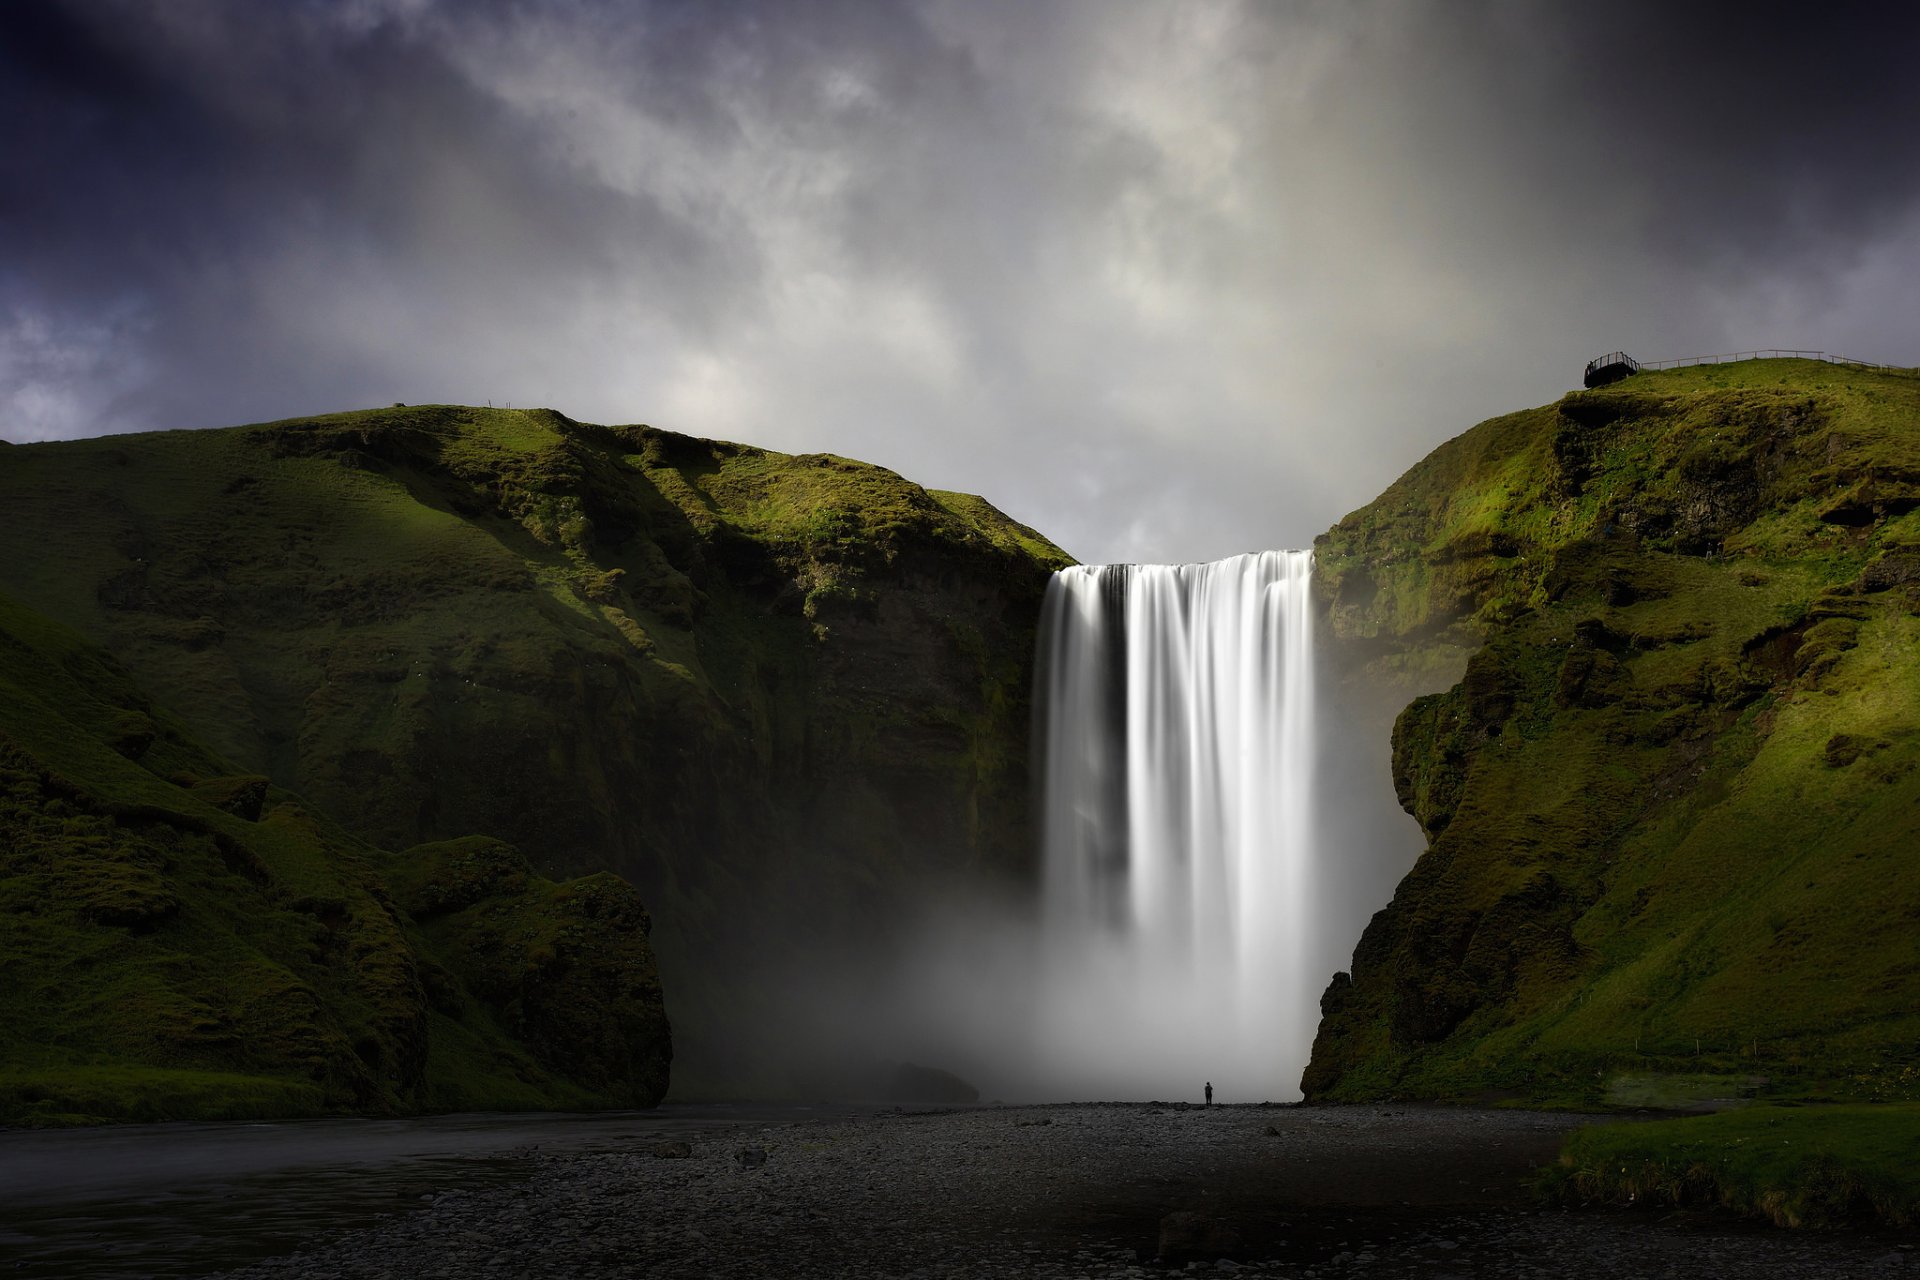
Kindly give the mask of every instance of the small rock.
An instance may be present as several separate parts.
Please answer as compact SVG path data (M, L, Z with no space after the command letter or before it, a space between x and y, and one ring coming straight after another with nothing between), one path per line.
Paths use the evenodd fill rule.
M734 1160L740 1169L757 1169L765 1165L767 1158L767 1153L764 1148L755 1146L738 1149L734 1154Z
M1264 1136L1274 1137L1278 1137L1282 1136L1279 1130L1273 1124L1267 1124L1264 1129Z
M653 1149L653 1154L656 1158L665 1159L682 1159L691 1157L693 1150L690 1143L683 1141L671 1141L656 1145Z
M1157 1254L1166 1263L1201 1262L1235 1251L1241 1245L1239 1234L1233 1225L1205 1212L1188 1210L1172 1213L1161 1218Z

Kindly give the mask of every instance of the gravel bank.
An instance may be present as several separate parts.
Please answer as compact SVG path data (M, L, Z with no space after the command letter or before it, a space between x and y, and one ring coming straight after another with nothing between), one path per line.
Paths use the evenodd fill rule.
M236 1280L479 1276L548 1277L1060 1277L1162 1275L1170 1270L1322 1277L1673 1277L1783 1280L1920 1273L1920 1236L1815 1236L1721 1222L1531 1209L1522 1188L1532 1168L1552 1157L1574 1117L1526 1112L1369 1108L1182 1107L1090 1104L873 1116L708 1134L623 1152L534 1156L533 1176L521 1185L441 1195L404 1217L228 1274Z

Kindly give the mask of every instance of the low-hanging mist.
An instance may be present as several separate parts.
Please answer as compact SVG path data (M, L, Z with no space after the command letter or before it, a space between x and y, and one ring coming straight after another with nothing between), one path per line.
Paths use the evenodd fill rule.
M1038 998L1038 1059L1044 1070L1120 1096L1177 1096L1216 1076L1240 1096L1291 1096L1312 1039L1318 990L1335 964L1322 963L1315 890L1323 848L1315 817L1316 726L1310 552L1268 551L1205 564L1078 567L1056 573L1045 599L1037 696L1044 852L1044 941Z
M838 959L802 973L769 974L788 1055L816 1062L817 1091L858 1090L904 1060L954 1070L995 1100L1194 1098L1209 1080L1222 1100L1293 1100L1319 1023L1319 995L1420 849L1419 831L1393 800L1387 729L1402 697L1350 681L1315 596L1311 551L1266 551L1200 564L1076 566L1055 573L1045 595L1035 665L1033 762L1040 873L1024 887L956 876L922 884L917 904L885 923L886 937L847 938Z

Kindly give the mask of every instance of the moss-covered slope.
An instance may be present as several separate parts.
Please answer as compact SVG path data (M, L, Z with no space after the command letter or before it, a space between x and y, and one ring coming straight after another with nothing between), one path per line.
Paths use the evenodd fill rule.
M1920 521L1920 379L1797 361L1764 361L1651 374L1483 424L1444 446L1319 541L1320 583L1336 630L1375 677L1413 686L1462 673L1450 689L1414 700L1394 729L1395 785L1430 844L1330 989L1304 1088L1311 1099L1515 1097L1581 1103L1646 1100L1649 1079L1691 1076L1705 1090L1914 1097L1920 1072Z
M479 880L439 871L446 859L416 850L398 859L350 838L261 775L239 775L145 697L118 663L64 628L0 596L0 1123L192 1118L512 1107L651 1105L666 1089L670 1045L645 918L630 887L607 876L557 885L516 871ZM452 906L412 887L428 873L459 900L460 927L442 923ZM557 963L565 950L592 950L595 965ZM515 863L504 847L489 854L495 863Z
M554 412L422 406L213 431L165 433L13 448L0 468L0 587L105 646L202 739L228 759L300 794L363 838L393 850L480 834L519 845L546 874L614 871L635 885L659 922L654 940L692 1076L711 1072L701 1048L754 1017L746 974L808 939L838 939L884 927L896 889L931 872L1020 872L1027 866L1025 737L1032 631L1047 574L1065 556L976 497L927 491L886 470L829 456L794 457L653 430L580 424Z

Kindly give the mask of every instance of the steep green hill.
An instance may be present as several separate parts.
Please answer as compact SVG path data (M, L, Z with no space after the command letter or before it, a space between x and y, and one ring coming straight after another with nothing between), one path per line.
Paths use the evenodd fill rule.
M0 596L0 1124L88 1119L165 1119L510 1107L650 1105L666 1090L670 1044L645 917L631 888L608 874L557 884L536 877L507 845L488 845L481 875L460 852L421 848L394 856L350 838L263 776L238 774L153 705L113 659L64 628Z
M1335 628L1375 679L1450 689L1412 701L1394 728L1394 774L1401 802L1428 833L1429 846L1328 991L1305 1090L1312 1099L1513 1097L1576 1103L1663 1101L1688 1091L1912 1097L1920 1090L1920 518L1920 379L1801 361L1763 361L1650 374L1485 423L1446 444L1319 540L1320 582Z
M751 1042L768 1010L751 1002L760 970L804 971L813 947L887 931L905 886L950 873L1018 876L1026 872L1027 682L1039 596L1063 553L973 496L927 491L883 469L824 455L793 457L640 427L595 427L552 413L427 405L214 431L178 432L15 447L0 467L0 589L105 647L201 741L230 761L300 795L360 838L396 850L481 835L510 842L550 876L612 870L635 885L648 906L680 1049L676 1080L717 1082L721 1062L765 1051L755 1088L778 1087L780 1045Z

